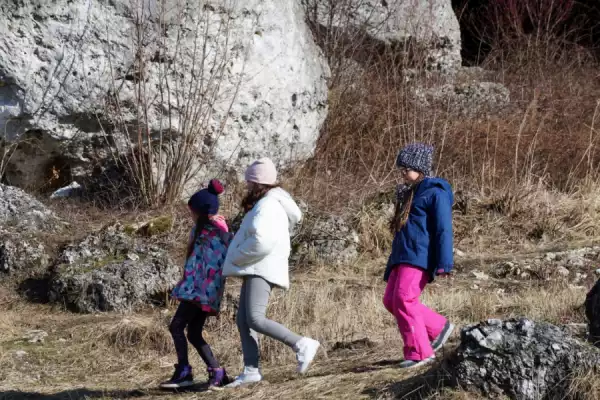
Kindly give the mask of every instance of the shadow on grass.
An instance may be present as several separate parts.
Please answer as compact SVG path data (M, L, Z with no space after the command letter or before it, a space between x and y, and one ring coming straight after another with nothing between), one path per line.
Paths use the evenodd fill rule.
M154 397L163 396L172 396L178 393L186 393L203 392L208 390L208 384L200 384L188 388L177 390L162 390L158 389L140 390L94 390L83 388L64 391L51 394L46 394L30 392L12 391L0 392L0 400L61 400L106 399L131 399L150 396Z
M362 394L368 396L373 399L388 398L415 400L419 400L428 398L450 384L449 374L443 365L436 365L427 371L419 375L415 376L393 383L387 385L383 387L374 387L365 389Z

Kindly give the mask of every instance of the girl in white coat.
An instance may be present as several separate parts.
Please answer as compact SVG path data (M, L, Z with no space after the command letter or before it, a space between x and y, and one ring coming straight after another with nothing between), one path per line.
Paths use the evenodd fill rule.
M263 379L259 369L258 332L287 344L296 352L298 363L298 373L305 373L314 358L320 345L318 341L297 335L282 325L265 317L271 291L275 287L289 289L288 261L291 249L290 232L294 225L300 221L302 213L290 195L282 189L276 186L277 172L274 164L270 159L264 158L255 162L247 169L245 177L248 185L248 192L242 204L246 213L239 229L230 245L223 269L223 276L237 276L243 279L236 322L240 333L244 362L244 372L226 387L235 387L246 384L258 382Z

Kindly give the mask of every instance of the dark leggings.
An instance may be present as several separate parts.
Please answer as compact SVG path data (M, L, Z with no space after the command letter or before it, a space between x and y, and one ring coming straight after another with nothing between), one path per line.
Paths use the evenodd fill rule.
M219 364L215 358L208 344L204 339L202 334L204 325L206 320L209 315L199 307L191 303L183 301L179 305L170 325L170 331L173 338L178 360L179 366L185 366L189 365L187 340L194 346L207 366L211 368L219 368ZM184 331L187 325L187 339Z

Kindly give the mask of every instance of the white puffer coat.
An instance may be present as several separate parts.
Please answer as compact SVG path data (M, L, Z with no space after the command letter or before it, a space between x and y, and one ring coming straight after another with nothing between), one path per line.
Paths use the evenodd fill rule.
M285 289L289 289L289 258L291 250L290 233L292 229L302 218L302 212L290 195L282 189L276 188L269 191L245 216L229 247L223 269L223 276L240 276L255 275L263 278L270 283Z

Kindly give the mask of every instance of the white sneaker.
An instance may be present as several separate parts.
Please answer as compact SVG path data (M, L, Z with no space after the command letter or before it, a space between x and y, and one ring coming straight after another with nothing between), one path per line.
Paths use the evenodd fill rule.
M400 363L400 368L406 369L410 368L414 368L426 365L431 363L435 361L435 355L430 357L423 360L405 360Z
M431 344L434 351L438 351L439 350L443 347L450 337L455 328L455 325L449 322L447 322L444 327L441 333L433 340Z
M319 342L315 340L310 338L304 337L295 344L294 348L296 351L296 356L298 363L297 372L303 374L307 371L317 352L320 346Z
M236 377L234 381L229 384L224 387L226 388L235 388L246 385L260 382L263 378L258 368L250 367L244 367L244 370L242 374Z

